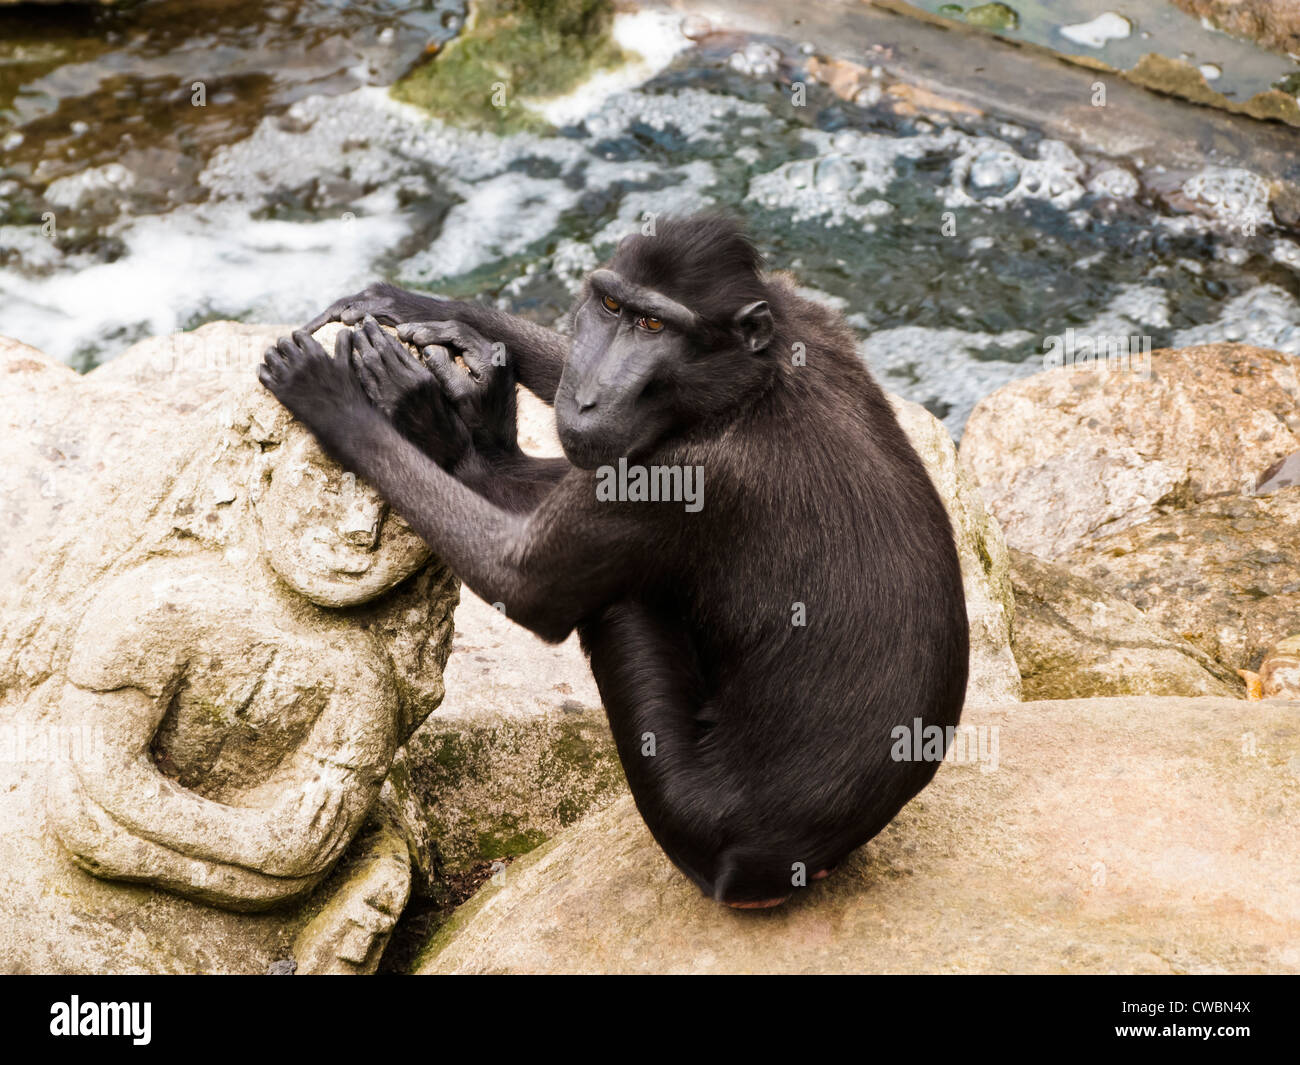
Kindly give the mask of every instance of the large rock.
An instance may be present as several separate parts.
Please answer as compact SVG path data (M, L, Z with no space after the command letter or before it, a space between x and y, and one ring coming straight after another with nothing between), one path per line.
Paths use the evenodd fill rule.
M0 616L0 820L0 969L45 972L262 972L273 965L317 972L372 972L409 894L412 876L407 840L378 796L397 749L441 700L457 582L367 486L339 470L249 373L230 373L206 396L193 386L140 390L119 371L76 378L31 349L0 344L0 386L6 398L7 454L18 464L0 485L3 524L39 553L6 560ZM185 379L191 367L182 359L158 380ZM223 331L209 326L202 344L219 348ZM237 350L246 331L234 330L229 345Z
M1011 546L1050 560L1063 556L1076 546L1218 494L1253 491L1258 475L1300 445L1300 358L1242 345L1215 344L1150 354L1150 374L1061 367L1008 384L980 401L967 424L960 448L961 462L975 477Z
M1021 678L1011 646L1011 629L1015 608L1007 547L997 520L989 513L979 489L959 463L956 446L944 425L922 406L891 394L889 398L901 425L924 464L951 518L962 572L970 630L970 671L965 705L984 705L1021 699Z
M1262 495L1270 494L1284 488L1300 486L1300 452L1296 452L1275 463L1261 475L1255 492Z
M256 371L268 347L297 327L292 325L252 324L217 320L193 330L146 338L130 346L118 356L96 367L86 377L98 386L112 384L142 392L169 402L182 412L248 387L248 382L256 380ZM319 335L331 339L337 332L337 326L328 326Z
M1126 695L1234 696L1241 692L1240 678L1188 642L1161 627L1130 604L1061 566L1013 549L1012 574L1016 604L1014 647L1027 700L1066 699Z
M594 815L504 871L434 936L416 966L421 973L1019 972L1050 973L1300 972L1300 849L1289 843L1300 818L1300 715L1295 704L1149 697L1028 703L971 711L965 725L987 730L992 758L941 767L935 780L881 835L797 899L772 912L737 912L706 899L667 861L626 799Z
M1072 569L1141 610L1144 614L1229 668L1257 671L1267 649L1295 632L1300 614L1300 488L1288 488L1266 497L1224 497L1171 513L1076 548L1065 560Z

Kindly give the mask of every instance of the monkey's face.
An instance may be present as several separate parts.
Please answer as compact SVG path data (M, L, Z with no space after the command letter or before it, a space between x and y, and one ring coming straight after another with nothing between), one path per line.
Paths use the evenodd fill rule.
M756 353L771 337L771 317L765 302L746 307L722 334L707 328L692 311L660 293L631 282L607 269L594 272L576 311L574 337L554 400L558 435L567 457L576 466L590 469L647 454L668 437L683 432L717 411L729 409L767 375L769 363Z
M649 451L672 427L672 367L684 354L684 336L654 316L641 314L613 299L593 292L578 312L573 343L558 386L555 402L558 436L569 460L581 468L592 468Z

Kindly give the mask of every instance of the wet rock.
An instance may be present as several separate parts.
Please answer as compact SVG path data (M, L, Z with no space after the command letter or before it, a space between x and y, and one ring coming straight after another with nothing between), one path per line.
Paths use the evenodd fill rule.
M1147 374L1143 355L1133 355L1124 370L1058 367L1006 385L976 405L961 440L961 461L978 483L1011 546L1048 559L1061 557L1080 545L1216 495L1253 490L1256 473L1300 447L1300 358L1242 345L1214 344L1151 353Z
M419 972L707 973L726 972L1300 972L1300 850L1260 842L1285 838L1300 818L1300 723L1291 705L1223 700L1143 697L1039 702L971 711L963 724L999 731L999 765L944 764L933 782L881 835L776 911L743 912L707 900L662 855L628 799L602 810L507 869L502 883L488 883L429 943L416 966Z
M732 54L729 58L728 65L733 69L747 76L754 77L770 77L776 74L779 69L781 58L779 51L770 45L755 41L748 44L742 49Z
M1206 76L1206 68L1148 51L1132 69L1121 72L1121 77L1147 88L1209 106L1259 119L1273 119L1300 126L1300 104L1292 93L1276 88L1257 93L1243 102L1211 88Z
M1129 695L1238 696L1240 685L1232 672L1183 639L1162 628L1130 604L1058 565L1015 550L1011 552L1016 608L1013 645L1027 700Z
M1060 26L1059 34L1072 42L1089 48L1098 49L1104 48L1109 41L1126 39L1132 33L1133 25L1129 19L1115 12L1106 12L1086 22Z
M873 87L879 92L879 71L873 72L869 67L837 57L814 56L809 57L806 64L809 76L815 81L825 85L838 97L850 102L863 100L862 94Z
M1208 500L1075 547L1063 560L1073 570L1141 610L1149 618L1177 634L1226 667L1257 672L1267 650L1294 632L1300 609L1300 489L1291 488L1266 497L1228 497Z
M1194 206L1222 222L1253 234L1261 227L1273 224L1273 215L1270 209L1270 183L1256 174L1241 168L1207 166L1187 179L1181 186L1180 192Z

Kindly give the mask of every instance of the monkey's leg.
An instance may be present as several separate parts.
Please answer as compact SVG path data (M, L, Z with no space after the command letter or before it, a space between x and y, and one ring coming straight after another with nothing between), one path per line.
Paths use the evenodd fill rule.
M437 322L461 322L482 334L490 343L502 343L508 351L520 383L546 402L552 404L569 345L568 338L529 321L474 302L450 300L413 293L389 284L373 284L357 293L337 301L304 327L311 334L329 321L340 321L353 326L369 315L384 325Z
M765 908L783 903L790 894L773 886L755 896L731 872L727 823L732 814L743 812L743 797L730 787L723 743L710 716L708 693L694 647L683 628L645 604L626 599L604 610L596 619L580 626L580 636L605 706L618 751L639 811L665 852L703 892L736 908Z

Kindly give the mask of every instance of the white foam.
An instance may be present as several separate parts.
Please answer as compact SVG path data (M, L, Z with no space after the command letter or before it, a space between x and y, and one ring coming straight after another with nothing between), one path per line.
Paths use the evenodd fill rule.
M1277 285L1261 285L1231 300L1222 308L1216 321L1177 331L1173 338L1173 346L1177 347L1225 341L1243 343L1300 356L1300 304L1295 297Z
M1094 49L1102 49L1109 41L1129 38L1132 32L1132 23L1128 18L1114 11L1108 11L1087 22L1062 26L1059 31L1061 35L1075 43Z
M406 226L392 211L395 204L376 203L376 216L363 225L339 219L309 225L252 218L236 204L220 204L183 208L164 216L145 216L117 229L128 253L114 261L89 264L76 271L64 270L41 279L5 273L3 331L51 353L68 356L80 347L116 334L161 335L182 328L190 318L213 309L224 315L244 314L252 321L297 321L312 316L339 293L354 291L370 279L370 262L404 234Z

